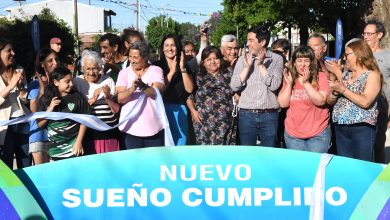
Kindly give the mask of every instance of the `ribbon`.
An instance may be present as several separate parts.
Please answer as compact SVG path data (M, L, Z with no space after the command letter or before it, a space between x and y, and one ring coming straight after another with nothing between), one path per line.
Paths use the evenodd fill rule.
M325 180L325 174L326 168L333 156L332 154L327 154L325 153L321 155L321 156L314 183L311 197L310 216L309 220L323 220L324 218L324 202Z
M103 131L110 130L116 128L125 123L136 116L141 111L141 107L147 98L143 92L137 100L135 104L126 115L125 117L121 117L119 123L116 125L111 127L101 120L94 115L78 114L74 113L54 112L38 112L30 114L10 120L0 121L0 126L4 126L32 121L37 119L44 118L50 120L55 120L70 119L84 125L88 127L99 131ZM164 128L165 138L165 146L174 146L174 144L169 125L168 119L167 119L161 95L158 89L154 88L156 92L157 111L159 118L162 123Z

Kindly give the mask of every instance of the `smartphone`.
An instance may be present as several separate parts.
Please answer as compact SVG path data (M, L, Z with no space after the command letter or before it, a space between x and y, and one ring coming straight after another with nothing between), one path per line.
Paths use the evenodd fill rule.
M323 59L325 61L336 61L337 63L338 59L337 58L325 56Z

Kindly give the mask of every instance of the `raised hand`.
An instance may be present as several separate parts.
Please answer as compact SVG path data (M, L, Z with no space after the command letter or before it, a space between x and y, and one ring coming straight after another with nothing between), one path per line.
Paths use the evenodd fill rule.
M57 97L53 97L49 106L47 109L47 112L53 112L55 107L59 105L61 102L61 100Z

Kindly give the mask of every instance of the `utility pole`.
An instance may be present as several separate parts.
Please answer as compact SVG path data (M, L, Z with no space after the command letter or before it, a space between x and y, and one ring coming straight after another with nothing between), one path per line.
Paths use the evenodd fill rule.
M74 8L74 32L76 39L76 55L79 56L79 42L78 37L79 39L78 32L78 19L77 4L77 0L73 0L74 5L73 10Z
M140 0L137 0L137 4L136 2L137 6L137 19L136 30L139 31L140 31Z

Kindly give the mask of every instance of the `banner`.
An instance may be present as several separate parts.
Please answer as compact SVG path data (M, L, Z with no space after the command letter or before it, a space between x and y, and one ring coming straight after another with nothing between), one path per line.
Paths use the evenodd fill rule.
M130 150L75 158L45 164L15 171L16 173L35 197L48 218L61 219L209 219L309 219L313 193L313 186L316 178L325 185L318 187L324 191L318 194L323 201L322 210L324 219L349 219L364 195L383 170L383 165L352 159L335 156L321 161L321 154L283 149L260 147L230 146L185 146L180 148L172 147L160 147ZM389 191L384 191L379 204L374 196L369 203L377 208L370 215L375 219L383 208L383 197L389 198Z
M343 39L344 41L343 32L343 28L342 23L340 18L338 18L336 24L336 31L335 48L335 58L340 59L341 54L343 47Z
M35 14L32 20L31 31L31 35L32 39L33 47L37 54L40 49L40 33L39 20L37 16Z

